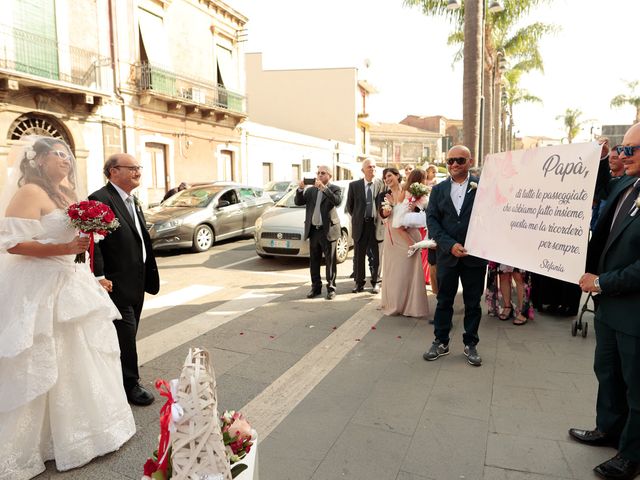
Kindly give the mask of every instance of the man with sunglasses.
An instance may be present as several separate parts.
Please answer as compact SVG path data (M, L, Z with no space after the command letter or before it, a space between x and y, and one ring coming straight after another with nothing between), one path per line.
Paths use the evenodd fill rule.
M603 478L629 480L640 474L640 215L640 123L632 126L625 134L622 145L615 148L624 166L625 175L608 184L608 198L593 232L587 254L586 273L578 280L582 290L596 295L597 305L595 317L596 347L594 361L594 369L598 382L598 391L596 405L596 426L595 430L569 429L569 436L584 444L617 447L617 455L595 467L594 471ZM602 162L601 170L609 171L607 162Z
M120 227L98 243L95 250L94 267L94 274L108 293L121 314L122 319L114 322L117 332L121 353L121 360L124 388L130 403L141 406L150 405L154 400L153 395L140 384L136 343L136 336L143 305L145 292L156 294L159 290L159 275L149 236L143 214L131 192L140 185L141 167L133 156L123 153L112 155L106 162L102 171L108 180L106 185L92 194L89 198L103 202L112 209L119 221Z
M482 313L480 303L483 290L487 261L469 255L464 247L478 181L477 177L469 175L469 170L473 163L469 149L461 144L451 148L447 154L447 161L450 178L434 186L431 192L426 215L429 234L437 243L437 277L438 286L437 305L434 318L434 327L435 339L429 350L422 357L428 361L436 360L441 356L449 354L449 335L452 325L453 305L458 288L458 282L462 282L465 309L463 338L465 355L469 364L473 366L479 366L483 363L476 346L479 340L478 330Z
M304 239L309 239L310 271L312 286L311 291L307 294L307 298L315 298L321 294L322 286L320 267L323 255L325 260L327 288L326 300L332 300L336 294L336 280L337 266L336 243L341 234L341 227L336 207L342 202L342 192L339 186L330 183L332 175L329 167L321 164L318 169L314 186L305 185L304 180L301 180L294 199L294 203L299 206L306 205Z

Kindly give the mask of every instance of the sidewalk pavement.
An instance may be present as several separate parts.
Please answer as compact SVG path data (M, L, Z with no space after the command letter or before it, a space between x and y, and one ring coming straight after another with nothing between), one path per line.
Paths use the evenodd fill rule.
M433 326L423 319L383 316L350 352L260 444L259 472L261 480L333 480L340 479L385 480L499 480L586 479L597 478L591 468L616 454L613 449L588 447L570 440L566 431L571 427L593 428L595 424L596 379L592 370L594 347L593 314L584 314L590 328L587 338L571 336L571 319L537 314L535 320L521 327L485 315L482 319L478 349L483 359L482 367L471 367L463 356L461 295L457 296L449 355L432 362L423 361L422 355L433 340ZM430 294L430 308L435 310L435 298Z

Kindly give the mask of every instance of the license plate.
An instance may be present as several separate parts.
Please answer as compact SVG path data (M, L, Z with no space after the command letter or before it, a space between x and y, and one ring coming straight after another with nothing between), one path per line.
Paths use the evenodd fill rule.
M287 240L271 240L270 242L270 246L276 248L290 248L290 242Z

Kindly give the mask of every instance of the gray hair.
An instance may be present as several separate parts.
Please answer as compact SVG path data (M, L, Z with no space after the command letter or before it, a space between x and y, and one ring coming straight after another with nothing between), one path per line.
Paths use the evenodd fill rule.
M110 171L113 167L117 166L117 163L120 156L120 154L112 154L106 161L103 168L103 173L106 178L109 179L111 174Z

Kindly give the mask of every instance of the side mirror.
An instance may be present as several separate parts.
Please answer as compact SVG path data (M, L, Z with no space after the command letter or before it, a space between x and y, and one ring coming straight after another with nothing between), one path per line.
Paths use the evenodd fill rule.
M216 208L218 208L219 209L230 205L230 202L226 200L219 200L219 201Z

